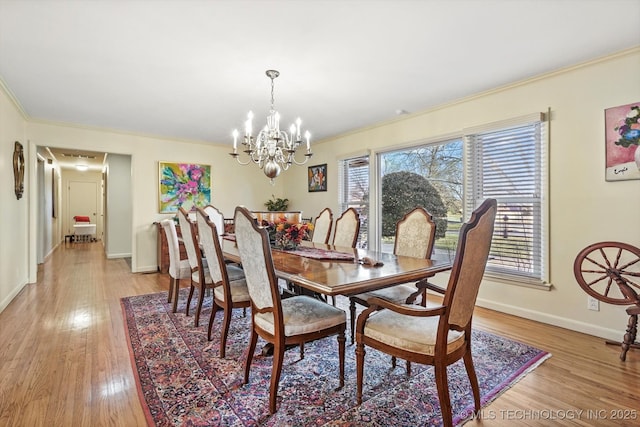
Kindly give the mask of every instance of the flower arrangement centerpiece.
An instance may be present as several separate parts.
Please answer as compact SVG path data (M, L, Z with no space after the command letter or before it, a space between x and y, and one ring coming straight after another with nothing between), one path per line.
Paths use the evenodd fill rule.
M287 221L285 217L281 217L272 223L267 222L262 224L266 227L272 244L278 249L291 250L296 249L302 240L310 238L309 232L313 230L313 224L309 223L292 223Z

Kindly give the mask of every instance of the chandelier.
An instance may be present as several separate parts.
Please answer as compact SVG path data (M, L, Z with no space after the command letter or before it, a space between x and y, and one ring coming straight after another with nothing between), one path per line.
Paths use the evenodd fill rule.
M280 116L274 106L274 79L279 76L279 72L275 70L267 70L266 74L271 80L271 106L265 127L258 133L257 137L253 137L253 113L249 111L241 144L245 147L242 151L248 155L248 160L242 162L238 150L238 139L239 133L236 128L233 132L233 152L229 154L236 159L241 165L246 165L252 162L258 165L273 184L275 179L282 170L287 170L292 164L301 165L305 164L313 154L310 148L310 134L308 130L303 134L306 141L306 152L302 161L298 161L295 156L298 148L303 142L301 135L301 119L299 118L289 127L289 133L280 130Z

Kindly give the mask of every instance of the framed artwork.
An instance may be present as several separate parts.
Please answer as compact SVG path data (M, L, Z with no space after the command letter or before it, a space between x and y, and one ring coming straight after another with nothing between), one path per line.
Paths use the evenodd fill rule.
M57 178L56 171L53 167L52 170L52 193L51 191L52 197L52 218L56 218L58 209L57 210L58 188L58 182Z
M609 181L640 179L640 102L605 109L605 132L606 154L606 180Z
M327 191L327 164L322 164L308 167L308 191L311 192Z
M14 191L16 196L18 200L22 197L24 190L24 181L25 167L24 150L22 144L15 140L14 146L13 159L14 185Z
M204 207L210 203L210 195L211 165L168 162L159 162L159 213L176 213L181 206L188 211L192 210L196 207Z

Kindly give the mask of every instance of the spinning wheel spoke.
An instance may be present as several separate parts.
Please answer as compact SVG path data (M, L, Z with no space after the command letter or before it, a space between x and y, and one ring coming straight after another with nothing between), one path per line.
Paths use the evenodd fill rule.
M585 256L585 260L587 260L591 262L601 268L602 268L602 271L593 271L596 272L606 272L607 268L607 266L605 266L599 263L593 259L587 256ZM606 255L603 253L602 252L602 256L606 259Z
M602 247L598 249L602 257L605 261L607 265L607 267L611 268L612 267L607 256ZM619 250L617 258L619 258L620 254L620 252Z
M596 284L597 284L608 277L607 275L603 275L598 278L588 283L585 284L590 287L591 287Z

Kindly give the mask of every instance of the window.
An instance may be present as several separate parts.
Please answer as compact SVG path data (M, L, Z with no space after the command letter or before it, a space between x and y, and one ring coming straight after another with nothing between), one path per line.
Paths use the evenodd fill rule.
M463 195L463 141L460 137L451 139L378 154L378 164L381 180L380 198L378 202L381 207L381 226L379 248L384 252L393 252L395 240L395 226L404 214L418 206L422 206L432 215L436 225L436 238L432 258L452 261L455 255L459 230L462 223Z
M368 248L368 224L369 202L369 155L340 160L339 165L339 181L340 189L339 200L341 211L336 217L349 208L354 207L359 214L361 226L357 246L358 248Z
M466 160L465 165L465 219L485 198L495 198L499 204L490 256L486 269L487 273L530 283L543 283L546 277L545 241L546 227L546 218L544 214L543 196L546 192L546 155L545 142L546 127L539 114L529 122L499 127L489 130L470 133L465 137Z
M386 252L392 252L394 247L395 225L402 215L418 205L424 206L434 217L437 227L433 258L454 260L460 226L486 198L495 198L498 203L498 212L486 274L500 279L532 285L541 285L547 281L547 192L547 127L543 113L536 114L464 130L457 136L422 143L414 146L379 152L376 156L375 175L379 179L369 208L369 165L368 156L348 159L341 162L341 205L343 209L353 206L363 213L371 209L373 224L367 224L367 215L363 215L360 242L366 242L368 229L373 240L368 246Z

